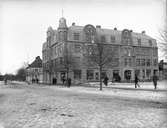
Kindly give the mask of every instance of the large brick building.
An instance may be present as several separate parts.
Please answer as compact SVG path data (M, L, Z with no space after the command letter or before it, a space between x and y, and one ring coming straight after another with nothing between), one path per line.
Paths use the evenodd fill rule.
M103 73L107 74L110 80L119 76L121 77L121 81L125 81L129 79L133 80L135 74L139 74L140 78L145 80L149 80L153 74L153 72L158 71L158 50L156 40L147 35L144 30L140 33L133 32L132 30L125 29L121 31L116 28L112 29L105 29L98 25L95 27L89 24L84 26L79 26L74 23L68 27L66 24L66 18L60 18L59 23L57 30L51 28L50 26L47 31L47 39L43 46L42 52L43 58L43 81L46 83L52 83L53 78L57 78L57 82L61 82L62 77L66 76L66 70L63 65L65 58L65 51L67 51L73 59L72 59L75 63L74 65L69 67L69 75L72 79L73 82L79 82L94 81L99 80L99 72L96 66L92 67L86 66L84 60L83 51L85 44L95 43L95 38L97 38L103 43L114 47L115 51L115 58L110 67L104 68Z

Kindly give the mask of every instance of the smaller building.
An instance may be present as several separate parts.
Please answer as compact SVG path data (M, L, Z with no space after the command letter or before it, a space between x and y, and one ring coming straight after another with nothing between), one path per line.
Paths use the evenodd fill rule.
M26 81L30 83L43 83L43 77L42 62L42 58L41 60L40 56L37 56L35 60L30 64L28 66L26 69L27 72L26 77Z
M159 76L160 80L167 80L167 62L164 62L164 60L161 60L159 63Z

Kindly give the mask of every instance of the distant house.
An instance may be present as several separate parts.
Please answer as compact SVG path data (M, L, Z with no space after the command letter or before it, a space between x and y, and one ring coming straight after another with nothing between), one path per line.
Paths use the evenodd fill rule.
M42 83L43 81L43 74L42 65L42 61L40 57L41 56L37 56L35 60L30 64L28 66L26 69L27 72L26 77L26 81L30 83Z
M167 62L164 62L164 60L161 60L159 63L159 75L161 80L162 80L166 79L167 81Z

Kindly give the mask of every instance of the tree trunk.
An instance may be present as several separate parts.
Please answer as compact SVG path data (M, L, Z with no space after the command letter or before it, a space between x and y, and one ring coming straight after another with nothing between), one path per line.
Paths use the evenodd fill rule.
M51 73L49 71L49 85L53 84L52 83L51 77Z
M67 71L66 82L66 86L68 86L68 82L69 74L69 68L67 66Z
M100 91L102 91L102 80L101 76L102 70L102 66L99 67L100 77Z

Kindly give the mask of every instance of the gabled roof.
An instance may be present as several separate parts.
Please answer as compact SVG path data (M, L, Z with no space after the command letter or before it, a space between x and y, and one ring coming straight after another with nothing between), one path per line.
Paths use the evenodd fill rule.
M42 61L39 55L38 57L37 55L36 59L26 68L41 68L42 66Z

